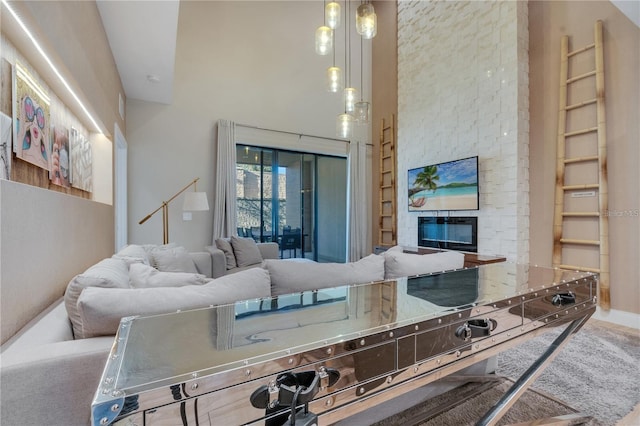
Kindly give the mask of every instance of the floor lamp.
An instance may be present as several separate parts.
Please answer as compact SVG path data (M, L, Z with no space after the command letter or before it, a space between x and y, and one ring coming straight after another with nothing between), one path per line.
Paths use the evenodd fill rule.
M194 186L194 192L187 193L183 205L183 211L208 211L209 207L207 197L205 192L196 192L196 183L200 178L196 178L167 200L162 202L161 206L156 209L139 221L140 226L160 210L162 211L163 227L163 244L168 244L169 240L168 205L172 201L178 196L192 186Z

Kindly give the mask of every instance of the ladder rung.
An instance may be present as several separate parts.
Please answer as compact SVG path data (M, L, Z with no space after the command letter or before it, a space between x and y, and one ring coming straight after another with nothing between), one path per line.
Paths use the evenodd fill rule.
M387 229L383 228L379 230L382 232L393 232L393 230L391 229Z
M572 185L562 186L563 190L570 191L578 190L591 189L598 189L600 185L596 184L586 184L582 185Z
M595 47L595 43L593 43L584 47L568 53L567 56L568 57L578 54L591 49Z
M386 155L381 157L383 160L392 158L392 155Z
M589 133L594 132L598 130L598 127L591 127L593 128L589 128L575 131L571 132L564 133L564 136L567 137L579 135Z
M568 270L581 271L599 273L601 269L597 268L584 267L578 266L561 264L557 266L558 268Z
M577 157L563 160L565 164L568 164L584 162L597 161L599 160L598 156L587 156L583 157Z
M573 77L566 80L567 83L572 83L577 81L591 76L595 76L596 72L595 70Z
M384 185L379 188L384 189L393 188L393 186L391 185Z
M569 244L584 245L590 245L599 246L600 242L597 240L592 240L572 239L563 239L565 238L561 239L560 240L561 243Z
M565 107L566 112L567 111L593 104L597 102L597 99L594 98L589 100L578 103L571 105Z
M599 217L599 213L597 212L563 212L562 215L564 217Z

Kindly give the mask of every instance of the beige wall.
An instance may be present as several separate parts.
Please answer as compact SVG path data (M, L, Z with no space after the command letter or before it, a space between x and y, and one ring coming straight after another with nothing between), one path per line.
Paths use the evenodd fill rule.
M173 103L169 106L134 100L127 101L127 139L130 157L129 182L129 241L133 243L158 243L162 241L162 214L157 214L142 225L137 224L140 220L194 178L199 177L198 190L206 191L212 206L213 200L215 171L213 162L217 119L224 119L251 126L331 138L336 138L336 118L344 109L340 94L327 92L325 82L325 74L332 61L331 56L318 56L314 49L314 31L323 21L322 1L245 1L218 1L214 2L180 2ZM169 206L169 240L192 250L200 250L212 242L213 212L193 212L192 221L182 221L181 201L180 197ZM352 39L352 84L360 88L359 57L360 41ZM342 67L344 63L344 29L338 29L336 63ZM367 50L369 41L364 41L365 61L371 60ZM313 139L319 152L323 152L321 140ZM299 139L295 138L298 146L304 146Z
M372 202L371 206L372 212L372 241L374 246L379 245L389 240L380 241L379 236L380 193L379 154L382 119L388 123L392 115L397 119L398 96L397 91L397 2L388 1L375 1L374 5L378 19L378 32L373 41L372 58L372 85L374 89L372 93L372 140L373 144L372 169Z
M94 171L97 178L94 183L99 194L95 202L10 181L0 181L0 252L1 342L5 341L34 316L62 295L69 280L92 264L114 253L114 223L113 208L110 204L112 197L112 144L110 138L115 122L124 130L124 121L118 117L118 93L124 93L95 3L88 1L66 1L44 2L11 2L52 60L99 122L106 135L91 135L94 157L99 165ZM2 56L10 62L17 57L23 57L29 63L53 92L88 129L92 128L73 100L37 53L3 5L2 10Z
M574 49L593 43L593 27L596 20L603 20L604 34L605 93L609 190L610 271L611 303L612 309L640 314L640 298L638 289L640 265L639 261L640 219L637 212L640 207L640 178L638 173L640 129L638 117L640 98L640 29L608 1L579 2L535 1L529 3L531 123L530 139L531 185L531 263L550 266L553 241L552 232L555 177L555 164L558 111L560 39L567 34ZM571 123L579 128L581 123Z

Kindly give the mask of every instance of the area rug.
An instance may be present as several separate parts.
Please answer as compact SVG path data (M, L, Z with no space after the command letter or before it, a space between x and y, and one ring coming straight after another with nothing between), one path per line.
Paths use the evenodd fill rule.
M579 412L590 418L584 424L590 426L614 426L640 402L640 333L636 330L623 331L603 326L601 322L592 320L587 323L566 345L540 376L505 415L500 421L501 425L530 421L536 419L566 415ZM562 332L562 328L547 333L504 352L498 356L497 376L504 379L491 383L469 383L374 424L378 426L412 425L429 426L474 425L500 398L513 383L508 378L516 379L538 358L555 338ZM484 386L479 396L466 397L477 391L477 386Z
M540 390L568 403L574 408L592 417L605 426L613 426L636 406L640 401L640 331L631 329L624 331L604 326L601 321L590 320L567 344L530 388ZM497 374L514 378L518 377L530 366L562 330L554 330L522 344L499 355Z
M514 383L508 379L500 378L491 383L472 382L433 398L421 404L373 425L378 426L409 426L413 425L428 426L457 426L474 425L500 398ZM577 410L562 402L536 391L527 390L506 413L497 425L514 424L539 419L576 414ZM584 424L591 426L597 426L600 424L589 419L585 419Z

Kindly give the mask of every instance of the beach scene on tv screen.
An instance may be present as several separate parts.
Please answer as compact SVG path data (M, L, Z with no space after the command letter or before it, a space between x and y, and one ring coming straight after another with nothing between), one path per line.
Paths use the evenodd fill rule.
M408 170L408 202L410 211L449 210L474 210L478 208L478 186L477 157L454 161Z

